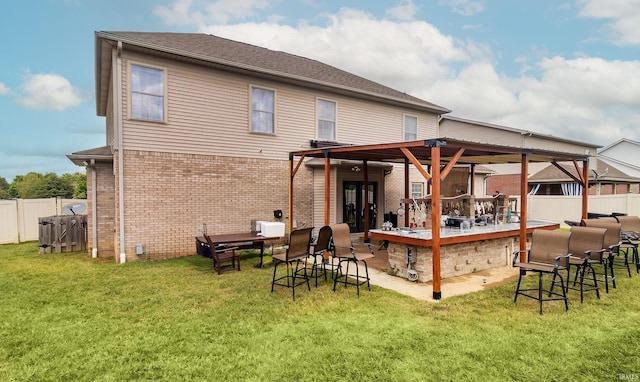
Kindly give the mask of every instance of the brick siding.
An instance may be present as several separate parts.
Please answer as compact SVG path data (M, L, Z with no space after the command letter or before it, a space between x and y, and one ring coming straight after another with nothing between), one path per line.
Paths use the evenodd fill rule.
M98 257L110 257L114 256L114 235L115 213L114 191L115 183L113 172L113 166L111 162L97 162L94 167L95 171L97 191L96 196L96 206L98 219L97 224L97 239ZM88 167L87 172L87 204L89 217L87 220L88 239L87 248L90 255L94 246L93 233L93 219L91 218L93 209L93 201L91 196L94 192L93 187L93 179L94 173Z
M488 195L493 195L497 191L505 195L520 195L520 174L510 174L506 175L494 175L487 178L486 191Z
M124 171L125 237L125 250L127 261L164 259L195 254L194 236L202 235L205 222L209 234L250 232L252 220L279 221L274 218L273 211L279 209L283 211L282 223L288 224L288 185L289 161L268 160L126 150ZM311 222L312 182L311 171L304 166L297 171L294 192L294 216L300 226L303 222ZM143 256L135 256L135 245L143 245ZM116 223L116 247L119 247L118 234L119 227ZM115 195L118 193L116 173Z

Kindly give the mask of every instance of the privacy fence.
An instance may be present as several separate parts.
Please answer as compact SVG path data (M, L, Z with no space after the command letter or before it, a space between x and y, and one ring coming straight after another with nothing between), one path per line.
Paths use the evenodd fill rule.
M564 221L580 221L582 205L582 196L559 196L528 196L528 219L538 219L558 222L565 226ZM588 212L605 214L620 213L624 213L629 215L640 216L640 194L619 194L617 195L609 195L589 196L588 207Z
M39 238L39 218L58 215L63 215L63 207L77 203L86 203L86 200L51 198L45 199L32 199L0 200L0 244L15 243L38 240ZM85 210L80 214L87 214Z
M39 218L63 214L63 207L73 203L86 203L86 200L80 200L52 198L48 199L32 199L0 200L0 244L39 240ZM564 226L564 220L579 221L581 216L581 206L582 200L580 196L528 196L528 218L559 222ZM640 194L621 194L613 195L590 196L588 212L609 214L614 213L624 213L631 215L640 216ZM86 210L81 214L86 214Z

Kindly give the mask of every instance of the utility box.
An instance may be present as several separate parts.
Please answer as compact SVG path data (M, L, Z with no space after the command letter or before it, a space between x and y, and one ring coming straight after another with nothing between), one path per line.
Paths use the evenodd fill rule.
M280 222L263 222L261 225L261 235L265 237L283 237L285 234L285 224Z
M39 218L39 253L57 253L82 251L86 250L86 239L87 215L60 215L58 216L43 217Z

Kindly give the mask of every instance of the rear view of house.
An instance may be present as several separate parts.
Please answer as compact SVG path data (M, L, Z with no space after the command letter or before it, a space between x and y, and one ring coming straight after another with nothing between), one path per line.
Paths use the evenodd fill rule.
M321 225L324 170L310 159L296 174L295 222L288 222L288 154L292 151L323 145L380 143L433 138L437 134L438 118L449 110L314 60L204 34L117 32L95 32L96 70L96 111L106 119L106 146L72 153L69 157L74 163L88 167L89 245L94 255L128 261L168 258L195 253L193 237L202 233L205 223L209 233L248 232L255 220L280 221L299 227ZM335 186L331 215L334 222L349 222L353 233L362 230L363 208L372 210L370 227L378 226L383 222L382 211L394 208L401 194L402 175L387 165L371 163L368 176L369 190L362 190L362 174L354 163L334 161L330 170ZM369 206L363 206L361 194L369 192Z

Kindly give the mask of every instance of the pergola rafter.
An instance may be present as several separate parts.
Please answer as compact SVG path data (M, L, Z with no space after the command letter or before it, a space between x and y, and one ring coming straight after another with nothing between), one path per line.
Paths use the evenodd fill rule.
M586 181L588 172L588 156L582 154L559 152L542 149L494 145L443 138L393 143L353 146L335 146L290 152L290 181L289 230L292 230L293 212L293 184L294 176L303 158L325 158L325 183L324 224L330 224L330 159L359 161L363 162L365 181L368 176L367 165L369 161L405 164L405 194L408 194L408 163L412 164L426 180L431 182L432 240L433 266L433 299L441 299L440 239L441 183L455 165L469 165L472 169L476 164L521 163L521 197L520 250L526 249L527 194L528 190L528 164L532 162L548 162L552 163L569 161L575 163L583 161L582 174L572 175L583 187L587 187ZM585 189L582 193L582 218L587 218L588 193ZM368 219L364 219L365 240L368 238ZM294 170L293 162L297 156L300 160Z

